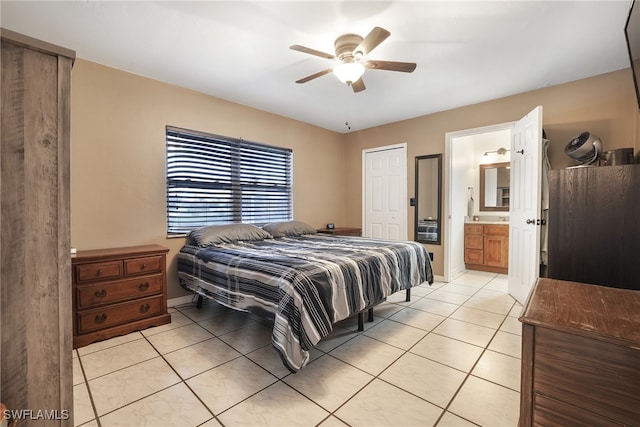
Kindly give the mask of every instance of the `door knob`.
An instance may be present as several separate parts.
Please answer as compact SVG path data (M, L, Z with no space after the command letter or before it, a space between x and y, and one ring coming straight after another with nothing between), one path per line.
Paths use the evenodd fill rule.
M535 224L535 219L527 219L526 222L526 224Z

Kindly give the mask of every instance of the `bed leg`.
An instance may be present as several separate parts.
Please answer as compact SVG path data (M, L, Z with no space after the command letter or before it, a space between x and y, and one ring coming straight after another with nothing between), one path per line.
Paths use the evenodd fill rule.
M203 297L202 295L198 295L198 298L196 306L199 310L202 307L203 303Z
M405 301L408 302L412 301L411 300L411 289L407 289L406 292L406 297Z
M370 307L368 310L368 322L373 322L373 307Z
M359 312L358 315L358 331L361 332L364 330L364 319L363 312Z

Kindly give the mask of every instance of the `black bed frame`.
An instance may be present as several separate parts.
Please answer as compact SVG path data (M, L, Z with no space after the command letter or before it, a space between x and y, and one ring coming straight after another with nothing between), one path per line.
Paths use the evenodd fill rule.
M366 310L368 315L367 322L373 322L373 309L375 304L364 309L358 313L358 331L361 332L364 330L364 313ZM198 309L202 308L204 296L198 293L198 297L196 305ZM411 289L406 289L406 297L405 301L410 303L411 297Z

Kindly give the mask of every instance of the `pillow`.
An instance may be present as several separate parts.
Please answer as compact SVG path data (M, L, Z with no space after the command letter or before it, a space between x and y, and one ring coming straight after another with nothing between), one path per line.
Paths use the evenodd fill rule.
M223 243L231 243L237 241L252 241L261 240L272 237L267 231L250 224L235 223L231 224L214 226L207 226L196 229L190 232L188 236L188 243L203 247Z
M285 222L277 222L266 224L262 228L275 238L279 237L292 236L296 236L308 234L315 234L317 233L316 229L307 224L303 222L297 221L287 221Z

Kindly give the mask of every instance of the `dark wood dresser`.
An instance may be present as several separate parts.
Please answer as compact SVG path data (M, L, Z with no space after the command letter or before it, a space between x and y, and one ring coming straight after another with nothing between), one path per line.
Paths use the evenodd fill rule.
M327 234L337 235L350 236L361 236L361 228L347 227L336 227L332 229L327 229L325 228L317 230L318 233Z
M637 425L640 421L640 291L608 287L550 279L538 279L520 317L522 324L522 352L520 426L600 426Z
M592 167L556 170L549 171L548 271L547 277L558 279L640 290L640 263L637 256L640 252L640 227L638 223L640 216L640 164Z
M170 323L172 317L167 312L166 275L166 254L169 249L158 245L140 246L97 250L79 251L72 259L73 303L73 347L78 348L95 342L149 327Z

